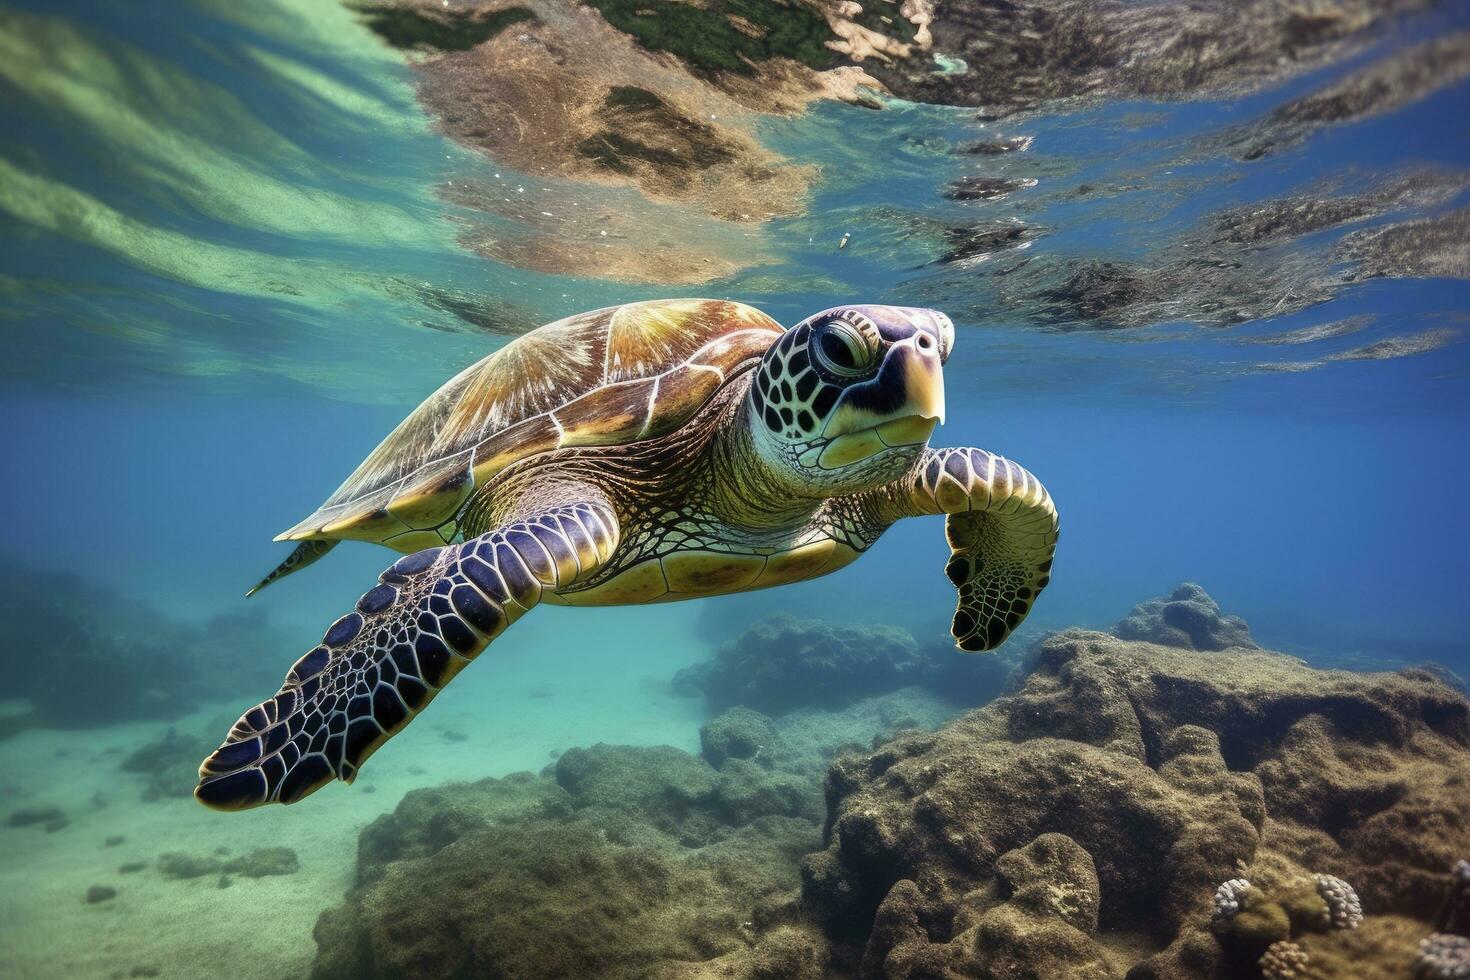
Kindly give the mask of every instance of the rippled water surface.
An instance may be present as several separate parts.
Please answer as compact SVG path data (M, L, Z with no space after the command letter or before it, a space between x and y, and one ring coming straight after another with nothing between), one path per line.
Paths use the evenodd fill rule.
M940 444L983 446L1019 460L1045 480L1063 515L1053 582L1027 627L1110 626L1138 600L1198 580L1266 646L1363 669L1432 661L1465 672L1470 546L1470 231L1466 212L1470 147L1470 13L1455 3L1387 19L1330 57L1271 76L1155 100L1137 93L1055 101L1010 114L882 97L868 105L819 100L793 113L740 112L741 146L770 171L748 185L568 172L531 134L510 150L450 119L434 53L390 47L362 13L324 1L179 2L163 4L9 3L0 8L0 320L9 530L4 542L12 673L98 647L49 682L87 705L0 739L0 808L60 805L70 826L0 845L0 957L26 977L107 977L141 965L170 976L301 976L313 956L312 923L348 887L357 831L415 787L545 766L550 752L600 741L697 747L701 706L668 695L668 678L752 621L773 613L898 624L920 637L943 637L953 604L938 524L906 522L850 570L800 587L676 607L537 612L381 756L353 790L333 786L302 807L225 820L175 795L146 804L119 759L169 728L197 732L255 702L377 575L389 553L355 544L248 603L241 592L284 555L270 537L311 510L408 411L453 373L538 323L626 300L689 295L742 299L788 324L839 302L889 302L945 309L958 326ZM123 863L174 848L201 854L285 841L300 854L302 873L219 889L140 874L124 878L108 915L81 897ZM107 686L162 690L146 717L107 708ZM204 648L208 679L175 685L176 661L151 649ZM84 626L57 640L52 606L72 610ZM114 654L130 656L114 680L97 665ZM26 718L33 707L18 695L3 717Z

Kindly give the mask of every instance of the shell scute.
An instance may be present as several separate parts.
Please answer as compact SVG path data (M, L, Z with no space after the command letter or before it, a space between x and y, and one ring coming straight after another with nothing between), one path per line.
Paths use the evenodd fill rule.
M606 385L584 395L551 414L562 428L561 447L624 443L634 441L646 431L655 407L652 397L657 393L658 378Z
M577 314L522 335L454 377L412 412L314 513L277 539L350 538L374 541L402 549L429 539L433 529L452 519L471 494L513 463L559 448L624 444L669 433L688 421L725 382L761 355L783 332L779 324L751 306L718 300L657 300Z

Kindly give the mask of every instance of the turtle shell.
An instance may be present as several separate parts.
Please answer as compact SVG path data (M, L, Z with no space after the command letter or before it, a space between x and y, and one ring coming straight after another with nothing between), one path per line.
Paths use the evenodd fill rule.
M454 518L470 495L512 464L535 455L567 447L620 445L669 433L687 422L726 382L752 365L781 333L783 327L760 311L739 303L710 300L659 300L603 309L552 322L518 338L455 376L412 412L315 512L276 540L349 539L375 541L406 552L447 542L455 535Z

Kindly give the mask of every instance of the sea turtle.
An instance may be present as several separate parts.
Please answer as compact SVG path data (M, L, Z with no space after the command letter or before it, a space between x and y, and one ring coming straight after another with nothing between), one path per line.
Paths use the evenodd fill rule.
M302 543L257 589L316 560L341 539L363 539L407 553L291 669L279 693L245 712L200 770L197 799L222 810L297 801L335 777L351 782L368 756L409 721L499 634L539 602L579 606L649 603L782 585L826 574L851 563L901 517L944 514L951 557L945 569L960 595L951 630L963 651L992 650L1021 622L1049 578L1058 525L1054 504L1043 486L1022 467L979 448L930 449L927 440L944 413L942 368L955 338L951 321L938 311L877 305L842 306L814 315L788 330L752 306L713 300L660 300L599 310L550 323L505 345L444 385L401 423L317 511L278 538Z

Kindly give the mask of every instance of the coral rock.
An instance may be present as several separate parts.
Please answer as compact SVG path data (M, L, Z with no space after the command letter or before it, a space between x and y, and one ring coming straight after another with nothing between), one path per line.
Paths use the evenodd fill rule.
M803 861L803 892L808 906L838 942L838 961L861 961L871 976L982 975L1004 961L1011 975L1084 975L1087 969L1127 971L1137 980L1251 971L1273 943L1290 939L1312 956L1310 971L1339 960L1350 945L1371 962L1396 963L1405 955L1400 925L1341 929L1367 908L1421 917L1423 935L1443 896L1443 871L1470 838L1462 788L1470 782L1470 704L1462 694L1424 671L1369 675L1314 670L1295 658L1238 646L1201 653L1073 630L1046 639L1024 687L931 733L904 733L864 755L839 758L828 773L828 848ZM1014 851L1060 834L1091 858L1097 878L1097 931L1060 913L1045 916L1046 928L1068 957L1065 967L1028 958L1020 916L1037 928L1039 909L1007 876ZM1229 941L1217 941L1210 927L1217 894ZM1363 895L1357 912L1344 885L1349 879ZM990 939L967 947L982 925ZM1323 888L1306 870L1323 871Z
M744 707L735 707L726 711L701 727L700 736L702 756L717 769L728 759L756 759L777 740L775 724L767 716Z
M1138 605L1113 629L1114 634L1124 639L1139 640L1188 649L1210 651L1235 647L1256 648L1245 621L1238 616L1225 616L1215 601L1199 584L1183 583L1166 598L1152 599Z
M378 819L360 837L358 885L342 907L323 913L315 929L319 948L314 977L325 980L378 976L539 978L547 976L629 978L656 976L689 980L821 980L828 961L827 941L809 926L794 921L798 856L819 844L815 784L803 786L791 773L769 771L749 759L727 758L721 771L674 747L597 746L569 750L548 771L410 792L394 812ZM784 815L793 810L808 812L812 819Z
M712 660L681 670L672 681L677 691L703 695L714 712L740 705L776 716L804 707L840 710L864 699L911 686L923 686L970 704L982 703L1002 691L1016 662L1006 657L966 657L956 653L951 643L919 645L907 631L889 626L839 624L781 616L760 620L734 640L723 645Z

